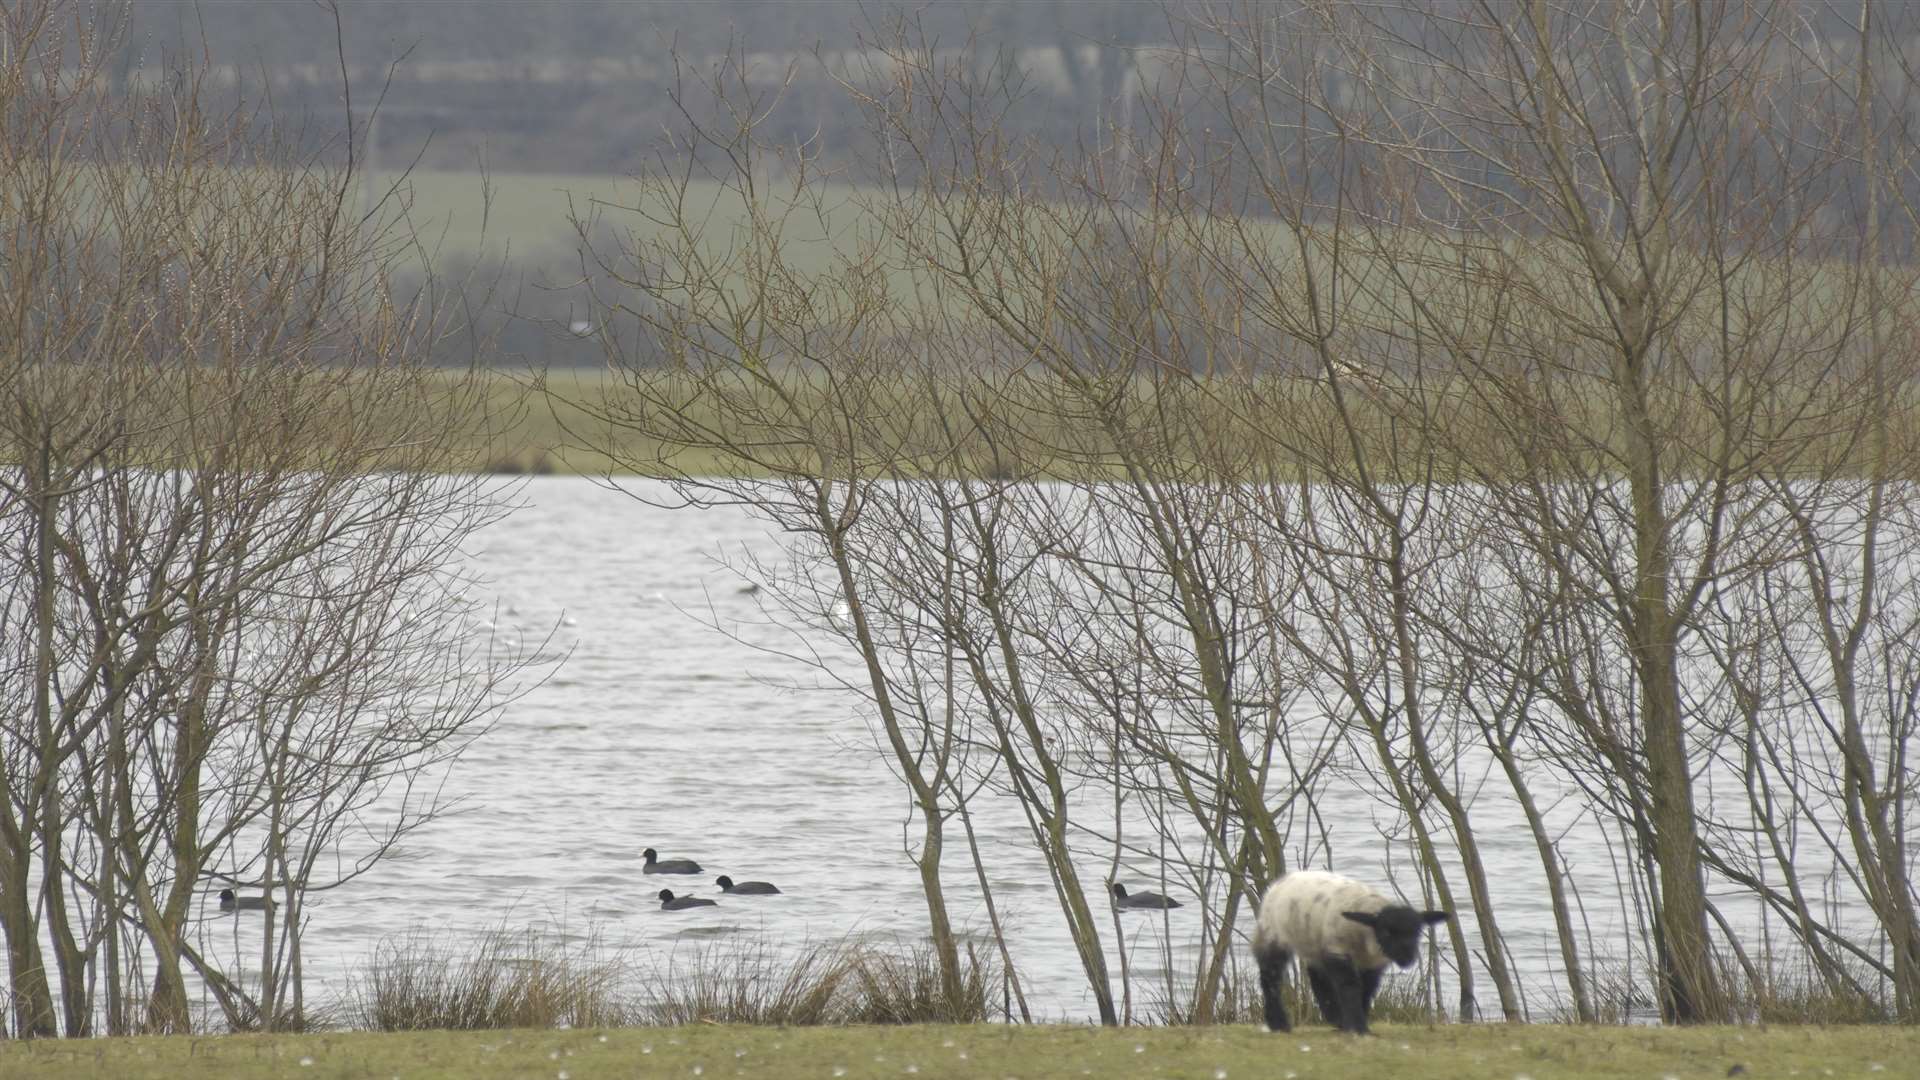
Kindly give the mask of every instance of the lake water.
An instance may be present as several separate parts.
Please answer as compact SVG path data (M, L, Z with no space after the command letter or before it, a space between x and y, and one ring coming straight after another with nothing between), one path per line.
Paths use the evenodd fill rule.
M522 491L527 505L485 532L474 545L475 563L497 603L497 633L539 635L552 626L571 655L551 679L513 706L453 771L447 792L463 806L409 838L400 853L351 886L311 898L306 946L309 1001L340 991L383 939L417 930L457 935L490 928L536 926L575 941L596 934L605 949L628 948L639 963L664 963L722 940L764 940L784 948L845 935L922 936L926 916L916 871L902 851L920 825L904 826L907 795L874 751L856 700L838 690L790 688L820 682L813 668L748 643L779 641L755 597L713 559L721 551L777 555L779 541L741 510L658 510L582 479L537 477ZM997 801L976 807L978 828L1017 964L1039 1015L1081 1021L1096 1015L1043 868L1016 807ZM1560 989L1557 947L1532 839L1495 780L1473 808L1503 925L1536 1017L1550 1016ZM1576 796L1538 793L1557 831L1598 954L1625 957L1615 865L1627 857L1593 827ZM1395 814L1371 792L1334 785L1321 808L1343 871L1418 895L1405 850L1378 839ZM718 874L777 882L784 896L721 898L721 906L683 914L659 910L658 888L712 897ZM947 875L954 915L967 929L987 930L957 820L949 832ZM1127 915L1136 979L1157 982L1155 916ZM688 878L643 875L641 850L651 845L667 858L697 858L707 872ZM1175 969L1191 958L1200 909L1194 903L1172 914ZM246 950L250 919L208 918L201 928L216 946ZM1111 852L1089 836L1081 870L1090 889L1103 889ZM1157 867L1129 858L1120 879L1134 887L1157 887ZM1754 926L1755 904L1739 898L1726 911L1739 927ZM1480 978L1482 1010L1498 1015L1491 984ZM710 616L747 640L735 640L702 624ZM1481 947L1471 918L1461 920L1477 950ZM1136 983L1135 1002L1152 994Z

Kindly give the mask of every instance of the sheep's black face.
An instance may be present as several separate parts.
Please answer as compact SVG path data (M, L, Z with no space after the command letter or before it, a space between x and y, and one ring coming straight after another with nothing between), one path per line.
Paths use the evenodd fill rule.
M1420 912L1403 905L1390 905L1376 913L1344 912L1344 917L1368 926L1372 929L1383 953L1394 964L1404 969L1411 967L1417 962L1421 931L1428 925L1443 921L1449 916L1445 911L1433 910Z

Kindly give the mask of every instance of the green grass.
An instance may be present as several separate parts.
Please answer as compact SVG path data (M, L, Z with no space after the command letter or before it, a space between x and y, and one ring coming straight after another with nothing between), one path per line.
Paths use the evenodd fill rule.
M1445 257L1454 249L1434 235L1388 231L1344 251L1351 292L1343 301L1362 383L1373 353L1406 332L1406 296L1460 304L1463 324L1497 316L1529 348L1589 371L1524 381L1527 393L1501 394L1501 380L1434 368L1417 396L1378 378L1385 391L1353 399L1371 467L1382 475L1496 477L1535 468L1614 474L1619 416L1595 348L1582 348L1559 308L1580 309L1582 291L1508 312L1476 298L1490 286ZM1278 376L1240 382L1169 380L1152 395L1144 378L1113 396L1125 407L1129 441L1154 443L1140 452L1202 480L1348 469L1351 449L1324 394ZM866 245L879 252L888 309L916 309L931 301L912 290L900 245L875 239L881 224L850 186L821 183L800 196L776 180L757 195L760 219L780 222L756 244L742 238L752 219L741 195L709 180L691 183L685 204L714 281L739 282L763 261L776 262L803 281L773 294L810 315L789 321L832 338L837 308L869 297L861 274L810 291L806 285ZM664 232L644 214L621 210L644 200L642 184L613 175L496 173L422 170L387 210L408 215L407 227L449 263L510 252L517 263L563 265L559 281L581 273L568 207L645 246ZM600 373L555 372L557 410L504 376L486 395L492 424L469 441L396 458L401 465L459 471L765 475L716 446L677 447L629 430L604 430L568 403L598 398ZM1862 405L1846 391L1780 384L1796 367L1785 345L1774 367L1735 368L1728 377L1758 379L1751 404L1734 384L1718 402L1684 379L1662 387L1656 402L1674 449L1669 474L1714 468L1685 455L1716 448L1716 422L1751 423L1763 436L1744 435L1741 448L1798 470L1859 468ZM1002 425L1004 455L984 452L971 431L962 464L985 475L1113 475L1111 439L1088 421L1086 398L1059 394L1042 379L1022 378L978 393ZM1076 281L1081 299L1106 295L1100 267L1124 286L1132 256L1109 231L1088 227L1073 204L1020 203L1001 221L1013 239L995 248L1013 307L1049 304L1058 280ZM865 457L912 476L915 457L939 456L930 410L913 399L913 389L874 382L863 429ZM1792 309L1799 328L1824 326L1845 268L1767 266L1739 279L1760 298L1800 296L1796 305L1752 302L1760 320ZM1164 224L1169 257L1205 250L1264 252L1281 266L1302 260L1296 240L1272 222L1248 220L1236 235L1225 220L1178 218ZM1513 252L1492 244L1480 254L1543 281L1579 281L1564 250ZM779 442L793 431L746 427L731 413L694 399L688 403L695 424L718 430L716 441ZM1920 460L1912 401L1895 401L1899 466ZM1213 329L1229 360L1260 354L1272 332ZM824 428L838 419L815 370L800 409ZM895 330L906 339L951 333L972 321L957 314L951 323L907 321ZM1092 331L1130 325L1127 309L1091 312ZM1676 335L1674 348L1713 350L1692 330ZM1790 268L1810 274L1798 295L1781 283ZM391 173L367 178L369 200L395 181ZM932 227L903 220L893 224L925 242ZM1083 361L1121 363L1094 346ZM934 302L966 309L948 289ZM245 199L242 184L228 199L266 213ZM1216 273L1200 259L1194 281ZM1089 346L1089 340L1066 333L1068 345ZM212 199L205 214L231 208Z
M1497 325L1531 348L1553 353L1579 338L1567 320L1591 330L1608 324L1582 250L1556 240L1524 240L1498 232L1467 236L1391 227L1370 231L1350 226L1337 237L1315 226L1304 241L1278 220L1253 216L1235 220L1196 213L1133 221L1127 235L1100 228L1108 216L1097 202L1017 200L1000 204L985 196L973 209L1007 211L989 216L1004 233L975 237L971 259L1005 290L1016 309L1066 280L1092 298L1128 281L1142 261L1165 260L1164 273L1230 278L1242 264L1258 264L1283 281L1314 267L1321 290L1332 284L1336 249L1346 347L1358 340L1350 328L1374 327L1396 339L1438 312L1470 342ZM404 174L387 169L364 176L361 200L388 199L386 221L399 219L444 266L507 254L520 269L561 282L578 276L580 237L571 217L593 224L595 246L617 266L625 239L647 245L668 235L659 220L669 216L662 189L621 174L492 172L419 169ZM802 278L820 274L863 251L880 254L889 291L899 304L926 304L927 276L904 271L907 244L879 238L886 230L874 209L891 205L891 228L911 231L915 243L941 248L940 231L913 197L894 206L883 184L863 190L847 183L809 179L804 189L777 175L759 178L751 201L765 230L749 243L749 199L735 188L712 179L688 179L683 210L706 258L756 247ZM1809 350L1827 346L1818 329L1838 321L1864 281L1853 264L1810 257L1764 259L1731 271L1683 246L1665 272L1676 295L1693 295L1668 347L1714 350L1723 331L1764 354L1787 319ZM1254 322L1298 317L1302 296L1266 297L1254 290ZM1890 294L1906 293L1913 275L1898 267L1883 275ZM1502 288L1517 281L1541 302L1514 307ZM1716 288L1727 291L1727 309L1713 302ZM949 312L966 309L954 296L945 296Z
M1375 1037L1358 1039L1317 1026L1273 1036L1253 1026L1193 1029L975 1025L790 1029L696 1024L691 1027L382 1034L328 1033L292 1036L165 1037L0 1043L0 1078L64 1080L111 1076L128 1080L188 1076L318 1079L397 1076L407 1080L500 1077L594 1080L639 1077L889 1078L986 1077L1185 1077L1364 1080L1387 1077L1474 1078L1609 1078L1705 1080L1727 1076L1735 1064L1749 1078L1904 1077L1920 1057L1920 1029L1891 1027L1670 1029L1538 1026L1381 1026Z
M483 188L481 173L470 171L415 170L404 181L411 194L409 221L429 245L444 237L441 254L470 259L485 250L498 253L510 245L515 258L536 261L563 258L578 242L566 217L570 200L583 216L596 200L619 200L622 182L619 176L604 174L490 174ZM383 195L400 177L384 173L367 178L368 189Z
M577 406L609 400L619 411L637 399L604 370L556 369L544 377L551 396L527 395L527 376L498 375L489 395L495 415L511 418L486 445L449 467L524 472L766 475L716 444L727 440L797 465L812 458L797 444L785 454L766 452L808 428L839 442L848 410L859 420L852 430L868 473L896 467L903 476L940 465L946 444L925 387L902 379L866 376L856 401L834 401L819 379L794 374L795 407L776 410L734 394L725 407L666 378L651 379L651 389L685 418L685 430L707 433L708 445L676 446L630 426L606 427ZM1305 380L1271 377L1262 379L1132 381L1117 394L1122 428L1140 456L1166 471L1202 481L1233 477L1317 476L1351 469L1350 446L1322 388ZM1521 475L1540 469L1584 475L1616 474L1621 459L1606 447L1620 435L1612 409L1598 402L1586 417L1540 420L1542 445L1526 444L1526 425L1502 414L1502 402L1473 400L1442 383L1389 404L1363 399L1348 402L1373 468L1384 475L1421 475L1436 467L1440 478ZM961 378L946 385L945 419L961 437L960 462L976 475L1110 478L1120 474L1112 440L1087 413L1087 400L1046 377L1030 373L1016 377L982 376L964 386L975 407L993 417L992 445L952 396ZM1746 438L1760 464L1810 475L1859 473L1872 449L1855 414L1845 428L1798 421L1791 439ZM1708 402L1676 406L1676 420L1699 437L1675 440L1668 468L1675 476L1714 466L1685 458L1683 448L1714 445ZM1904 399L1891 406L1894 473L1911 476L1920 462L1920 413Z
M324 459L328 447L371 468L412 468L452 472L766 476L773 470L811 471L823 445L872 476L949 475L955 466L979 477L1107 480L1121 475L1114 435L1093 418L1090 395L1039 373L945 375L936 402L923 379L870 365L836 368L838 397L818 370L783 376L792 400L783 404L738 374L717 373L706 381L660 372L646 376L650 405L603 368L557 368L543 375L510 370L481 373L478 384L464 384L465 373L384 373L383 394L355 393L356 382L312 373L292 415L304 425L290 442L281 414L263 412L237 427L201 430L197 442L226 438ZM1106 379L1101 390L1132 453L1168 477L1192 480L1314 478L1351 469L1350 447L1322 388L1304 379ZM1489 402L1443 402L1449 387L1441 383L1426 402L1434 414L1397 420L1377 401L1351 401L1352 415L1377 469L1386 475L1493 476L1535 469L1611 472L1607 462L1576 460L1606 438L1612 414L1597 406L1586 439L1564 438L1530 460ZM187 434L175 372L130 371L146 390L132 452L137 459L174 464ZM1845 431L1812 430L1780 447L1756 446L1758 454L1803 451L1793 463L1843 473L1865 467L1857 419ZM1895 471L1910 475L1920 466L1920 411L1903 402L1894 420ZM18 461L23 448L0 431L0 463ZM78 369L48 383L55 388L86 385ZM608 403L616 417L640 422L607 424L592 413ZM334 431L335 415L355 417L359 429ZM264 371L239 380L251 388L271 385ZM750 448L750 459L729 452L728 446ZM333 408L328 395L359 406ZM1699 421L1706 407L1697 404L1687 415Z
M383 173L367 178L363 201L393 195L392 211L405 213L405 223L439 259L458 263L486 256L508 255L521 267L577 275L579 236L572 218L598 224L604 231L597 240L630 235L646 241L664 234L654 220L663 208L634 178L612 174L491 173L485 177L474 171L417 170L407 174ZM819 272L856 248L855 237L874 224L869 214L854 204L854 189L840 184L815 184L808 191L819 199L817 214L813 202L796 207L791 183L775 181L763 192L762 212L785 219L782 253L789 266L802 273ZM687 187L687 205L710 254L738 242L749 215L739 193L711 180L692 180Z

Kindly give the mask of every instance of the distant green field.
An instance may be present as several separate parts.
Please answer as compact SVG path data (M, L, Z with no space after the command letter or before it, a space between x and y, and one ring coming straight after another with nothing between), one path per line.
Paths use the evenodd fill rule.
M1103 1029L1075 1026L982 1026L787 1028L714 1025L594 1030L504 1030L386 1034L332 1032L277 1036L161 1037L0 1042L0 1078L26 1080L166 1080L186 1076L320 1080L394 1076L414 1080L508 1077L553 1080L625 1080L637 1077L887 1080L947 1078L1192 1078L1196 1080L1377 1080L1391 1076L1435 1080L1631 1080L1747 1078L1751 1080L1909 1078L1920 1055L1920 1029L1888 1027L1655 1028L1475 1025L1428 1027L1382 1024L1374 1037L1354 1038L1319 1026L1273 1035L1255 1026Z
M603 301L645 303L581 261L581 240L568 216L588 221L599 251L679 242L679 256L702 261L736 311L717 311L712 289L696 302L701 318L739 317L729 332L750 335L771 319L778 335L817 335L810 369L794 366L822 424L846 403L826 400L820 368L838 363L834 334L856 309L867 352L928 347L959 372L973 350L1002 370L1021 364L1021 348L1050 349L1095 373L1129 417L1128 437L1174 459L1208 456L1226 467L1197 477L1352 464L1325 393L1303 391L1293 373L1319 364L1291 334L1305 333L1292 273L1233 297L1169 290L1162 322L1204 340L1179 342L1191 362L1273 374L1155 382L1146 350L1130 360L1136 291L1129 251L1160 252L1167 282L1208 285L1238 256L1298 269L1331 254L1302 255L1293 234L1273 221L1169 215L1146 227L1061 202L983 203L977 227L996 237L975 269L986 304L1029 319L1043 343L992 332L971 338L983 315L953 288L929 294L899 245L878 240L880 222L853 187L812 184L802 206L787 183L769 180L750 199L711 180L689 183L678 215L690 233L674 234L658 190L615 175L428 171L370 176L361 196L369 205L398 183L389 205L435 259L453 271L476 259L507 259L532 283L532 319L568 318L538 310L540 284L562 285L588 273ZM1344 248L1335 361L1384 391L1353 414L1374 457L1422 470L1427 451L1461 475L1489 475L1525 465L1511 423L1517 406L1481 384L1470 360L1451 372L1438 330L1416 398L1373 373L1409 351L1393 343L1411 327L1409 306L1439 305L1468 358L1490 323L1503 328L1489 367L1498 382L1504 357L1557 393L1548 422L1577 427L1602 448L1620 426L1604 375L1605 346L1572 332L1593 324L1581 311L1593 303L1569 248L1512 252L1495 241L1476 249L1480 268L1504 265L1538 285L1528 303L1489 303L1499 284L1449 260L1456 238L1382 228ZM443 469L663 472L662 455L675 453L672 468L698 473L745 468L712 447L675 448L619 426L594 425L579 406L604 392L601 370L555 370L551 398L529 391L530 375L503 373L487 391L485 434L447 452ZM1729 370L1723 397L1751 378L1754 409L1783 436L1763 453L1800 453L1795 462L1859 464L1859 417L1844 395L1824 402L1818 351L1802 366L1800 337L1860 279L1855 274L1806 266L1745 268L1733 280L1758 296L1746 317L1762 328L1783 309L1759 301L1784 292L1789 269L1800 286L1790 343L1759 342L1757 368ZM1058 393L1045 375L991 376L968 389L1005 424L1004 456L971 459L982 470L1013 458L1019 475L1063 475L1057 465L1111 463L1086 395ZM973 424L949 406L931 407L904 376L896 386L865 386L882 454L940 453L939 423ZM1711 447L1725 409L1687 382L1682 364L1661 400L1678 446ZM755 293L750 278L773 264L803 280L832 270L863 252L876 258L879 272ZM1711 305L1694 304L1673 347L1697 349L1705 360L1749 346L1719 342L1703 323ZM720 440L766 435L738 426L741 413L691 400ZM1920 458L1913 415L1896 418L1898 469ZM927 221L891 223L938 258L950 255ZM1388 417L1379 403L1396 399L1422 416ZM592 343L573 342L567 361L593 356ZM1614 468L1600 449L1578 467ZM686 294L666 287L669 303L686 303ZM531 346L513 355L543 360Z
M370 201L395 193L394 206L403 208L409 223L428 249L444 259L511 256L516 262L535 266L576 263L580 239L572 219L595 223L610 237L630 233L645 238L659 235L660 204L647 198L636 179L609 174L481 173L474 171L417 170L403 176L389 172L367 177L364 198ZM834 185L813 185L830 217L823 224L811 207L788 218L785 255L799 268L822 267L850 244L864 212L850 202L853 189ZM714 181L693 181L688 188L686 207L708 235L709 247L731 237L746 218L746 202ZM790 187L776 182L764 192L763 209L776 214L792 208Z
M409 222L430 246L451 257L511 253L516 259L547 260L563 257L577 247L577 239L567 218L570 206L584 216L598 203L620 199L623 177L605 174L551 174L495 173L486 176L476 171L415 170L403 176L389 171L364 178L368 199L382 197L399 184L398 200L406 207ZM631 180L623 181L630 194L634 186Z
M1603 332L1609 318L1581 249L1552 239L1525 240L1506 234L1460 235L1388 225L1309 228L1302 236L1276 219L1123 209L1090 200L996 199L972 194L968 258L982 291L1018 311L1051 315L1070 307L1126 324L1126 310L1106 306L1133 290L1163 291L1169 320L1311 328L1305 298L1308 269L1316 275L1315 287L1339 309L1336 349L1370 352L1423 326L1429 347L1457 334L1468 349L1499 329L1510 352L1547 354L1578 345L1584 332ZM931 251L953 267L962 262L947 240L953 222L929 220L913 197L811 180L801 193L783 178L758 179L751 197L713 180L689 180L680 206L669 208L661 190L619 175L424 170L370 175L364 188L369 204L398 182L405 194L391 203L439 263L456 268L476 258L509 259L516 270L555 286L593 275L604 302L622 293L585 255L576 221L586 225L593 253L619 272L632 266L631 250L663 242L701 252L718 279L737 285L769 264L806 279L871 257L897 310L940 310L965 322L978 318L948 277L936 293L919 261ZM1710 355L1721 349L1765 353L1783 330L1790 348L1814 352L1831 345L1820 329L1854 318L1866 278L1847 262L1758 260L1728 267L1695 251L1680 250L1662 273L1675 296L1689 296L1667 348ZM1275 335L1241 341L1225 335L1218 346L1254 354L1275 347ZM1912 273L1893 267L1884 274L1883 294L1906 296ZM904 241L880 237L888 231L909 235L922 250L910 257ZM821 295L842 300L849 291L836 283ZM675 236L668 220L681 222L691 234ZM885 228L874 209L891 205Z

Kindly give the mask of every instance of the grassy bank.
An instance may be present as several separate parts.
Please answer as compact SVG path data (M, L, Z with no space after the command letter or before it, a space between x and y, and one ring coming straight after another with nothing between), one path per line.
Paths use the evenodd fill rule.
M1600 450L1621 428L1612 411L1600 405L1550 452L1526 458L1527 431L1456 383L1436 382L1414 396L1348 400L1336 411L1322 386L1307 379L1121 380L1104 390L1105 425L1089 413L1088 387L1069 388L1042 374L947 380L936 389L902 372L863 370L832 388L819 373L784 375L784 401L740 378L652 374L644 398L604 367L480 373L382 371L376 376L341 375L323 367L279 383L264 373L208 368L191 381L183 368L132 369L116 389L141 403L109 418L96 401L72 423L115 424L131 433L122 451L141 463L175 466L217 443L231 453L262 454L288 467L428 470L449 472L755 476L816 469L820 447L855 454L861 470L875 476L947 475L956 466L978 476L1097 479L1123 476L1118 440L1166 475L1202 481L1319 478L1352 470L1349 422L1379 469L1441 479L1537 474L1540 469L1610 474L1618 452ZM1753 441L1755 459L1799 474L1864 471L1874 444L1859 438L1861 423L1849 416L1843 430L1807 432L1777 444ZM1920 406L1902 406L1893 419L1895 469L1920 459ZM24 397L71 398L95 376L74 367L14 388ZM1715 446L1706 402L1674 414L1675 445ZM0 429L0 466L21 461L30 450L16 432ZM189 420L188 406L210 398L224 409ZM1686 474L1690 463L1677 452L1669 472ZM223 408L234 401L266 401L260 408ZM1837 403L1815 409L1843 416Z
M1539 469L1608 475L1617 467L1618 418L1590 385L1581 423L1564 416L1551 453L1522 454L1530 439L1502 402L1482 400L1445 381L1381 401L1349 399L1344 422L1317 383L1274 375L1259 380L1135 381L1113 399L1134 449L1172 470L1185 463L1196 479L1317 477L1350 469L1352 447L1342 423L1351 421L1379 468L1437 469L1437 478L1537 474ZM904 476L938 466L948 446L943 428L958 433L963 465L977 472L1044 477L1121 476L1111 435L1085 413L1085 401L1052 380L1032 374L967 384L972 401L963 407L948 385L937 408L921 383L880 378L861 385L859 402L834 401L818 379L792 376L793 403L784 408L722 408L690 381L659 380L649 387L680 410L679 427L705 441L735 443L774 458L810 461L797 442L785 452L773 450L814 424L824 437L842 438L848 409L866 463L891 462ZM631 408L635 400L617 377L592 369L557 369L544 375L504 372L490 375L483 400L489 437L446 465L452 469L496 472L762 474L711 445L673 448L625 426L609 426L580 405ZM1831 431L1804 425L1791 439L1748 439L1757 469L1778 468L1804 476L1863 472L1874 449L1855 418ZM1714 417L1709 402L1694 402L1668 416L1674 446L1715 446ZM1894 407L1890 449L1896 473L1908 473L1920 456L1920 407ZM1669 467L1677 475L1715 467L1677 452ZM1797 399L1792 408L1843 413L1836 405ZM992 416L991 439L968 409L983 410Z
M1104 1030L1082 1027L931 1026L792 1029L695 1025L690 1027L560 1031L542 1030L109 1039L0 1044L0 1077L63 1080L111 1076L134 1080L192 1075L246 1077L400 1077L404 1080L503 1077L591 1080L634 1077L1042 1077L1353 1078L1604 1078L1837 1077L1909 1077L1920 1056L1920 1030L1885 1027L1656 1029L1611 1027L1381 1026L1374 1038L1355 1039L1319 1026L1275 1036L1254 1027Z

